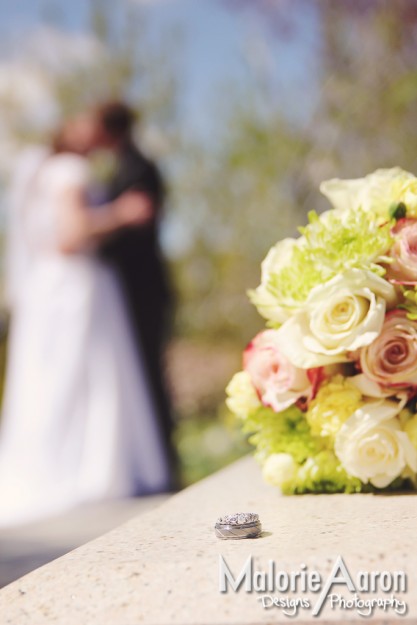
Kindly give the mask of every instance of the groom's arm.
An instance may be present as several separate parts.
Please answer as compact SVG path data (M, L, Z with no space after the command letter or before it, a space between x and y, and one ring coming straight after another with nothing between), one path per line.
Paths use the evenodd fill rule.
M134 190L146 194L151 202L156 219L161 212L164 202L166 193L163 179L159 169L153 162L138 154L136 157L129 156L120 163L120 168L119 173L113 185L113 197L116 197L124 191L128 189Z
M129 191L123 194L115 201L102 207L98 210L88 206L86 199L85 189L81 188L70 188L63 190L58 199L61 208L59 216L58 227L59 250L64 253L73 253L104 240L120 229L127 227L134 227L145 223L152 219L151 203L145 194L134 191Z
M161 215L166 193L163 179L159 170L154 163L141 156L136 158L125 158L120 164L119 171L109 188L109 194L111 198L118 197L124 190L129 189L135 190L147 196L150 202L151 218L144 224L122 229L101 242L99 248L100 256L117 264L126 253L126 245L131 250L133 245L139 249L148 249L156 239L158 222Z

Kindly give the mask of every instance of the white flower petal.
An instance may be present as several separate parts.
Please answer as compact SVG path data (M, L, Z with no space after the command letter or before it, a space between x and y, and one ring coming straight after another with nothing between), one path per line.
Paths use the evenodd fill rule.
M382 398L395 397L399 402L398 414L403 409L408 400L407 392L400 389L396 389L383 387L362 373L349 378L350 382L361 392L364 397L384 399Z
M365 397L380 398L388 397L393 395L393 391L385 389L362 373L351 377L350 381Z
M411 468L415 474L417 471L417 451L411 442L406 432L398 432L397 435L402 442L402 444L405 455L407 465Z
M285 322L278 331L280 343L281 351L296 367L306 369L329 365L335 363L346 362L350 359L345 355L339 353L336 355L330 355L313 351L308 348L308 340L306 341L310 331L307 314L302 313L297 313L292 318Z
M292 456L286 453L279 453L268 456L263 466L263 476L266 481L271 484L280 487L287 482L291 481L295 477L298 467Z
M414 208L417 202L415 185L416 177L398 167L389 169L379 169L363 178L350 180L333 179L322 183L320 187L321 192L327 197L336 210L343 212L362 209L383 221L387 219L390 205L395 202L405 202L408 208Z
M296 240L292 238L286 238L277 243L274 247L271 248L261 265L261 283L255 290L249 291L249 298L256 307L259 313L266 319L279 323L284 323L291 315L296 302L291 301L278 303L276 298L271 292L269 288L269 282L272 274L276 273L291 262L292 253L295 245L299 245L302 238Z
M386 400L381 400L367 403L353 414L344 424L336 436L335 443L335 452L345 470L365 483L369 482L379 488L384 488L406 471L415 473L417 469L417 452L413 447L406 433L402 432L400 422L396 417L403 403Z
M354 209L358 207L360 194L365 185L365 179L342 180L342 179L335 178L330 180L322 182L320 185L320 192L328 199L335 209L343 211Z
M299 391L289 391L283 392L278 394L268 390L263 397L263 401L266 405L271 407L276 412L280 412L284 410L297 402L304 393L302 393ZM305 394L307 394L308 390L307 388Z
M278 332L282 352L296 367L309 368L350 361L350 353L373 342L379 334L383 325L385 314L385 300L396 296L394 287L385 280L369 271L350 269L322 285L316 286L311 292L303 309L297 312L285 322Z

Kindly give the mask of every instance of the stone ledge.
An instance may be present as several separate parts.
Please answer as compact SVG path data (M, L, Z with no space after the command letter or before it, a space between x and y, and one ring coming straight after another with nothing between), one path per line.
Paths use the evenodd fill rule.
M0 624L27 625L166 625L170 624L193 625L250 625L290 621L279 609L263 610L255 592L219 593L219 555L223 556L235 575L241 569L249 555L254 556L257 569L267 570L268 560L274 560L279 570L296 571L303 562L311 570L316 569L326 578L338 554L343 556L351 574L361 571L404 570L408 576L408 592L401 596L409 605L408 621L417 622L417 557L416 546L417 511L415 495L349 495L281 497L277 490L263 483L259 469L251 458L245 458L171 498L162 505L18 580L0 591ZM259 512L265 533L258 540L220 541L214 536L213 525L218 516L238 510ZM325 609L319 622L348 621L351 613ZM377 612L373 623L399 620L391 613ZM303 611L296 623L318 621L307 611ZM316 601L317 595L302 595Z
M0 588L38 568L117 527L140 514L153 508L165 501L170 495L163 494L131 499L116 500L86 504L56 516L40 521L9 528L2 528L0 532Z

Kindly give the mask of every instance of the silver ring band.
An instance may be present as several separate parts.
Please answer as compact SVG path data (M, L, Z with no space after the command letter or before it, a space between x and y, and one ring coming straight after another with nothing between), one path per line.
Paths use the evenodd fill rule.
M239 524L229 524L215 523L215 533L218 538L223 539L233 539L256 538L261 534L262 530L261 522L255 522L238 525Z

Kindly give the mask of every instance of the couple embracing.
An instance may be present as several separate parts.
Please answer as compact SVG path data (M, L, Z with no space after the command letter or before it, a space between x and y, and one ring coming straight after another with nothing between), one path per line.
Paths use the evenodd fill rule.
M142 155L132 140L134 114L125 104L116 102L102 105L67 121L58 131L49 149L23 162L12 188L7 278L12 314L5 392L0 433L0 526L12 525L52 515L84 502L169 491L173 485L169 406L161 372L161 356L170 296L157 242L157 228L165 190L156 166ZM112 164L105 176L93 176L90 156L102 152Z

